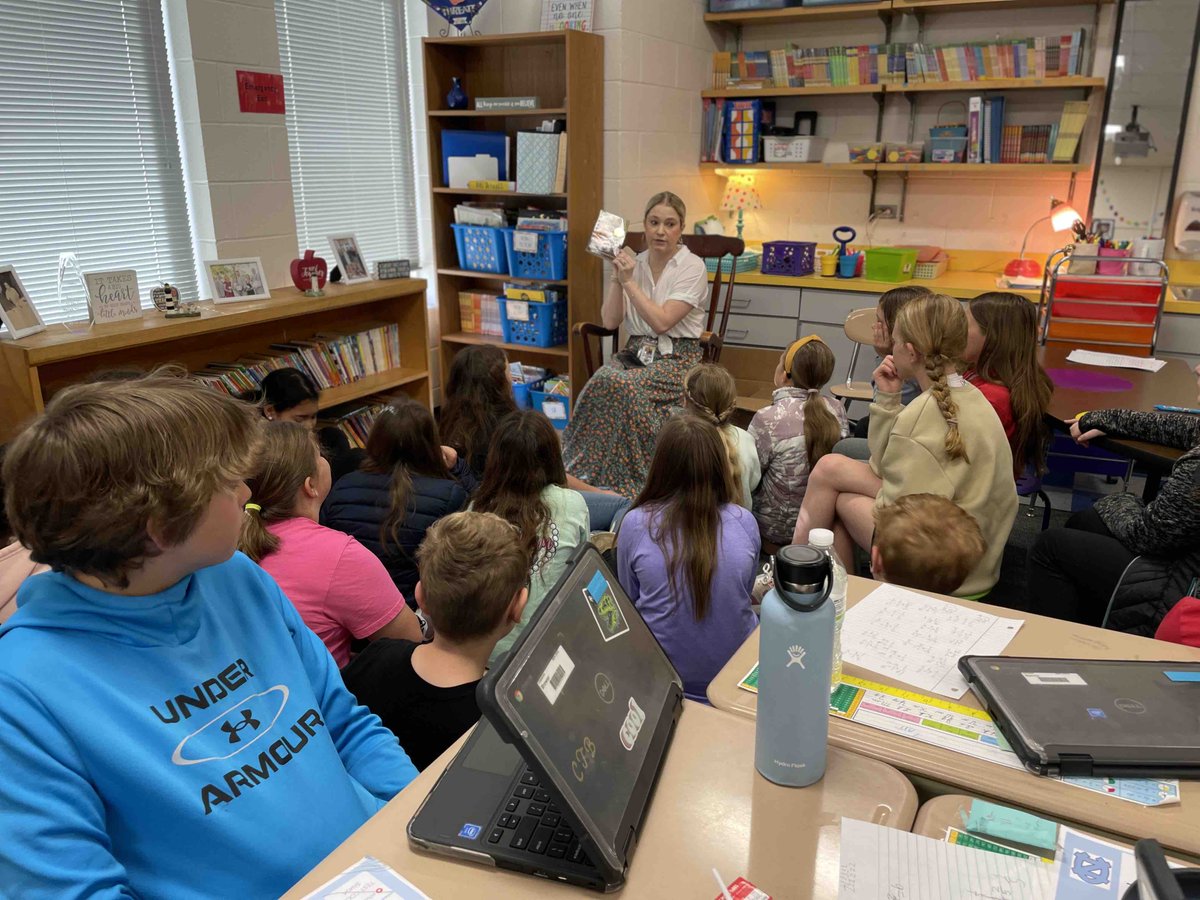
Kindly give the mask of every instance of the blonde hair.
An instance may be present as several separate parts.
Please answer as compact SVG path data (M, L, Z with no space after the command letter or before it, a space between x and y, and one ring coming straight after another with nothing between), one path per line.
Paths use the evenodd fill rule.
M731 374L721 366L711 363L702 363L695 366L686 373L684 380L684 404L686 409L717 427L726 450L730 475L739 495L742 488L742 468L737 437L733 429L726 427L735 409L736 399L736 384Z
M663 191L652 196L645 207L643 219L647 218L654 206L665 205L673 209L679 215L681 228L686 220L686 206L681 198L669 191Z
M8 447L2 476L8 490L7 509L15 536L28 548L32 559L60 571L90 575L118 588L128 587L128 573L140 567L143 560L162 552L150 538L148 528L152 522L163 545L176 546L189 538L214 495L243 481L255 468L263 421L254 407L186 378L158 372L135 380L78 384L63 389Z
M931 382L930 390L948 427L945 439L945 448L949 458L969 461L957 421L957 406L952 397L945 370L947 366L959 367L965 351L967 340L967 317L959 301L946 295L929 294L912 300L900 309L897 318L897 329L904 343L912 344L913 348L924 357L926 372Z
M942 496L924 493L901 496L893 503L874 509L875 529L873 544L878 550L887 582L895 585L946 594L950 594L961 586L987 548L978 523L971 515L952 501Z
M836 360L832 351L820 338L800 346L793 355L791 367L787 374L793 386L807 391L807 397L803 408L805 449L810 471L819 459L829 453L842 436L841 424L821 395L820 388L827 384L832 376Z
M292 519L297 495L307 478L315 477L319 445L313 432L303 424L289 421L272 421L265 428L263 445L257 472L246 481L252 493L243 522L239 549L257 563L279 548L280 539L266 529L266 523Z

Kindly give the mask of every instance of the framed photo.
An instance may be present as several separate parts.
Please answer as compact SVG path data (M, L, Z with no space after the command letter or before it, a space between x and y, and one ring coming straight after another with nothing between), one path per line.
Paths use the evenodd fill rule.
M140 302L136 269L83 273L88 300L89 318L95 324L141 318L143 314Z
M37 333L46 329L46 325L30 299L13 266L0 266L0 319L13 338L17 339Z
M212 291L213 302L218 304L260 299L268 299L270 295L260 257L238 259L205 261L204 265Z
M354 234L329 236L328 241L341 271L343 284L352 284L370 280L370 275L356 238Z

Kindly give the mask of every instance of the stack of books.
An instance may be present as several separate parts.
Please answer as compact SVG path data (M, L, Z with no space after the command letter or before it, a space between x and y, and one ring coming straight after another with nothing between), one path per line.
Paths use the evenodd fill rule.
M341 407L324 411L318 423L321 427L335 427L345 434L351 446L361 449L365 448L367 436L373 423L390 399L382 395L373 395L351 404L345 404Z

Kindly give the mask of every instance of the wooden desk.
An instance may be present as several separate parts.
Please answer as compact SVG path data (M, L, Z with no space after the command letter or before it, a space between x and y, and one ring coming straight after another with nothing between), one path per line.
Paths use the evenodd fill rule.
M1048 779L834 717L830 722L830 744L891 764L907 774L929 779L942 785L1013 804L1049 816L1088 824L1095 828L1134 839L1153 834L1167 847L1200 856L1200 781L1181 781L1182 804L1150 809ZM1015 656L1111 659L1200 660L1200 650L972 602L929 594L945 601L1010 618L1022 618L1026 622L1007 648L1006 655ZM757 660L758 632L753 633L711 683L706 694L715 707L751 718L756 715L757 696L736 686ZM851 575L846 599L851 607L877 586L876 582ZM845 673L897 687L909 686L854 665L845 665ZM970 691L957 703L982 709Z
M895 768L831 747L827 772L822 782L805 789L780 788L759 776L753 766L754 726L740 718L686 700L621 896L627 898L709 898L718 893L710 870L715 866L728 882L742 875L779 900L837 897L841 816L848 816L908 831L917 809L915 789ZM465 738L447 752L286 894L286 898L299 898L369 854L390 865L432 897L475 898L515 897L532 898L595 897L594 892L528 876L419 853L408 847L406 824Z

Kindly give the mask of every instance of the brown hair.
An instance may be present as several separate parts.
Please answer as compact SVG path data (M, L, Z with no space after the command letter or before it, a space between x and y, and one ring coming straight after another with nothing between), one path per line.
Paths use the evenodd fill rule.
M820 458L829 453L842 436L841 424L821 395L820 390L831 379L836 361L833 352L822 340L812 340L800 347L793 356L791 370L786 374L793 386L809 392L803 408L805 448L810 471Z
M508 361L503 350L493 345L471 345L459 351L454 358L447 379L441 407L440 426L444 441L466 457L471 467L482 469L491 443L492 434L501 418L517 409L507 371Z
M931 295L933 291L923 285L905 285L888 290L882 294L878 302L890 338L900 310L910 302L918 298Z
M965 350L967 338L967 319L960 302L946 295L930 294L911 301L900 310L897 321L897 328L905 343L910 343L924 358L926 372L932 383L930 390L948 427L945 439L945 448L949 458L969 461L957 422L958 407L952 397L945 370L948 365L959 365Z
M737 437L734 431L726 426L735 410L736 398L736 384L731 374L721 366L711 363L702 363L695 366L686 373L683 384L685 409L717 427L725 446L731 478L740 497L742 478L742 470Z
M528 579L529 559L516 530L493 512L463 511L444 516L429 528L416 554L426 613L436 632L453 642L485 636L497 628L514 597Z
M315 477L320 449L314 433L308 427L296 422L275 420L266 425L258 469L247 481L251 494L242 527L239 549L257 563L279 548L280 539L266 529L265 524L293 518L297 495L307 478Z
M518 410L502 419L494 433L482 481L474 497L472 509L496 514L516 527L531 563L535 562L539 546L551 523L550 511L540 495L549 484L566 487L567 481L557 432L546 417L532 410Z
M152 522L166 546L178 545L190 536L214 495L244 480L255 468L263 423L253 407L186 378L157 373L134 380L79 384L63 389L9 446L2 473L8 492L6 507L13 531L35 561L69 573L88 574L120 589L129 586L128 573L140 567L144 558L160 554L147 531Z
M1036 305L1013 292L986 292L969 301L968 308L984 336L984 342L974 369L983 380L1008 388L1016 428L1013 439L1013 456L1016 473L1022 473L1027 462L1032 462L1038 475L1046 471L1046 441L1049 434L1044 419L1054 391L1052 382L1037 359L1037 332L1038 318Z
M415 474L438 478L449 478L433 416L425 406L410 397L398 397L382 410L371 426L365 446L366 457L361 467L363 471L391 475L389 510L380 528L380 542L385 548L390 543L398 543L398 533L407 516L412 483L411 476Z
M661 205L668 206L678 214L682 228L686 220L686 206L680 197L668 190L654 194L648 201L644 212L643 219L647 218L654 207Z
M987 549L979 524L969 513L947 498L937 495L923 493L902 496L893 503L874 509L875 527L873 545L878 549L887 583L949 595L961 586Z
M685 577L693 600L692 613L698 622L707 616L711 602L711 582L715 572L720 532L720 512L723 505L735 502L740 490L732 481L723 440L715 426L693 414L684 413L669 419L659 433L645 485L631 508L653 507L655 519L650 528L650 537L664 553L671 592L678 597L680 582Z

